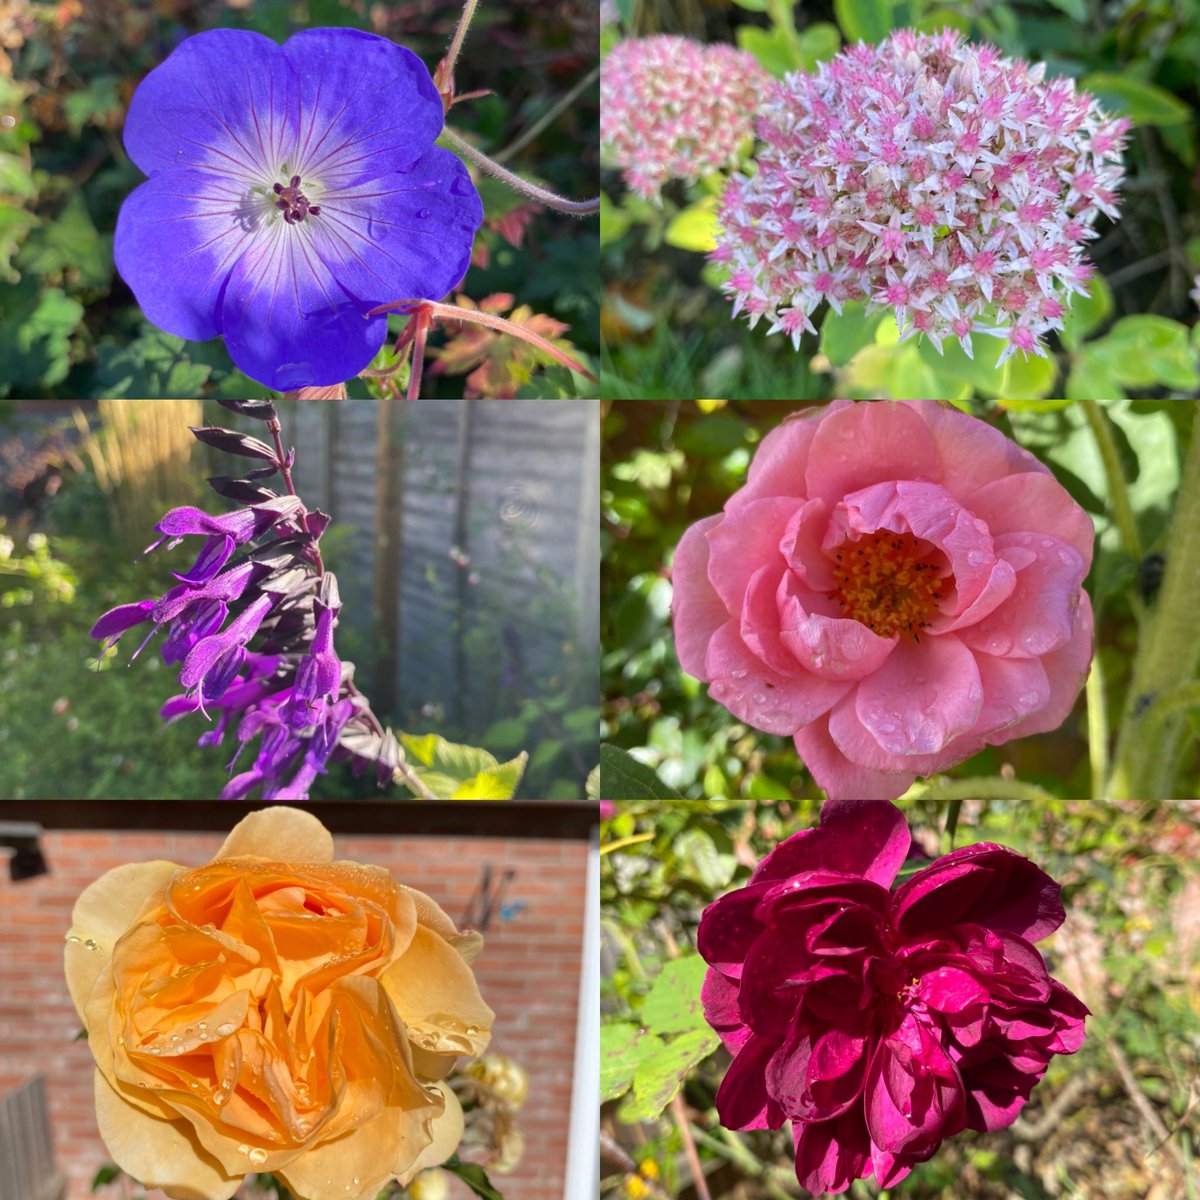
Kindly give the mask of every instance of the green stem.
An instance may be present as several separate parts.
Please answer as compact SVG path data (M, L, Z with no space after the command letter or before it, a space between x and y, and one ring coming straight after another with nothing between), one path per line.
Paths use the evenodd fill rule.
M1126 481L1108 418L1097 400L1084 399L1080 402L1100 455L1107 480L1113 518L1124 549L1135 561L1141 561L1143 550Z
M1142 629L1118 737L1113 767L1106 794L1108 799L1170 800L1183 744L1182 702L1148 720L1157 699L1174 695L1196 679L1200 658L1200 625L1195 616L1196 597L1200 594L1200 421L1195 422L1165 548L1165 570L1159 595Z
M1086 698L1089 754L1092 784L1091 797L1098 799L1103 797L1107 784L1109 765L1109 731L1106 704L1106 692L1100 657L1097 652L1093 657L1086 687Z

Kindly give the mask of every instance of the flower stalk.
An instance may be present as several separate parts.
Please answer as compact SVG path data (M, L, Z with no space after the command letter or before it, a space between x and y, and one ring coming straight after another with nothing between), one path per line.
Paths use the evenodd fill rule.
M1195 618L1195 598L1200 589L1200 422L1193 429L1165 551L1165 570L1159 595L1142 630L1125 707L1120 726L1112 773L1106 795L1108 799L1171 799L1186 728L1182 703L1155 703L1180 694L1178 690L1194 680L1200 663L1200 625Z

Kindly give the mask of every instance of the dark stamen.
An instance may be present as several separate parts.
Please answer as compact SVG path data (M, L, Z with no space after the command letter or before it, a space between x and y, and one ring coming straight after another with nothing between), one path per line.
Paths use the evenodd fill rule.
M307 216L320 215L321 209L319 205L311 205L307 198L300 190L302 180L299 175L293 175L287 187L278 182L273 185L273 192L280 197L275 207L282 212L286 223L291 224L303 222Z

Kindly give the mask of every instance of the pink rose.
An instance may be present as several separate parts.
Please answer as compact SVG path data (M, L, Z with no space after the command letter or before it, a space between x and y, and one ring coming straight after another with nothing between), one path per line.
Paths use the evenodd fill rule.
M791 416L762 440L745 483L720 512L688 528L675 555L673 613L678 659L736 718L770 734L791 735L809 771L830 797L894 798L919 776L934 774L993 744L1059 727L1072 707L1090 665L1093 615L1082 582L1090 566L1094 533L1089 517L1037 459L982 421L934 401L834 403Z
M855 1179L872 1174L887 1189L962 1129L993 1130L1012 1124L1055 1054L1073 1054L1083 1042L1087 1007L1050 975L1034 943L1050 935L1064 920L1058 885L1030 861L1002 846L984 843L965 847L935 861L892 892L888 891L909 850L910 836L900 811L881 801L830 801L819 825L781 842L758 866L747 885L715 901L703 914L696 943L710 967L702 991L706 1017L734 1057L715 1099L723 1125L735 1129L776 1128L792 1120L798 1181L812 1193L844 1192Z

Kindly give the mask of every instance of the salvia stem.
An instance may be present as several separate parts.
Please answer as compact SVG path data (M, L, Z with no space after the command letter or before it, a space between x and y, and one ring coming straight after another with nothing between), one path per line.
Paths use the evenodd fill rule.
M1194 424L1165 549L1165 567L1162 584L1140 637L1119 732L1107 799L1170 799L1180 757L1184 727L1182 707L1173 707L1150 719L1156 701L1195 679L1200 662L1200 624L1195 617L1195 600L1200 591L1200 421Z
M441 135L454 149L472 162L482 170L501 180L517 191L557 211L574 216L585 216L599 212L600 201L598 197L584 201L573 201L532 183L499 164L445 126Z
M292 480L291 473L281 439L281 423L277 417L267 421L267 427L272 436L278 467L282 475L288 494L293 496L297 494ZM318 577L322 576L325 570L321 553L315 539L311 548L313 564ZM301 513L300 524L305 532L309 532L307 513Z

